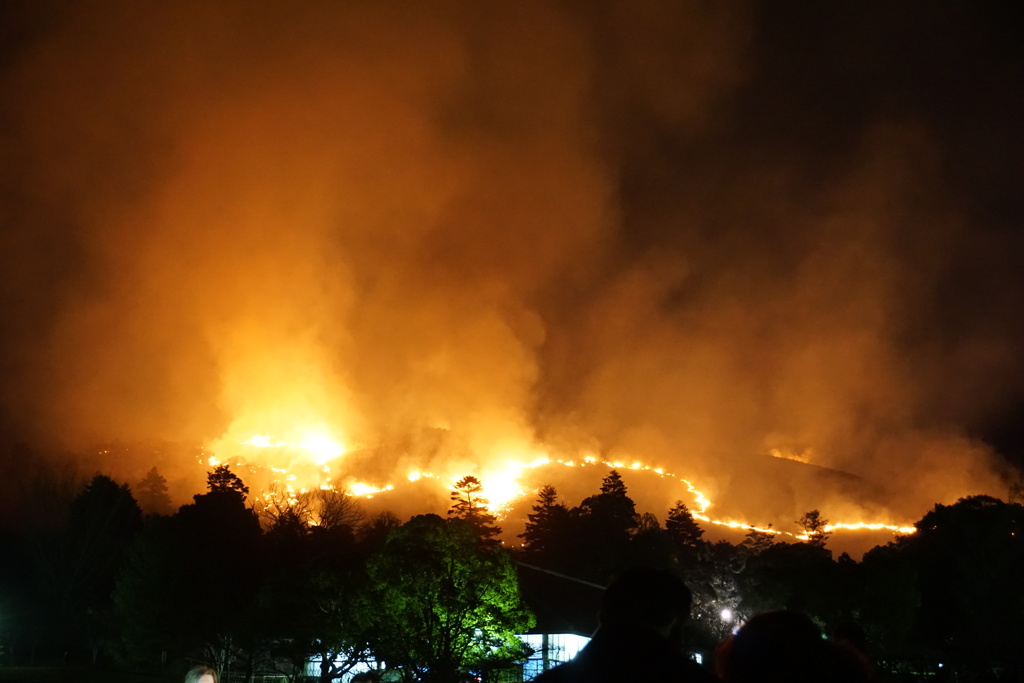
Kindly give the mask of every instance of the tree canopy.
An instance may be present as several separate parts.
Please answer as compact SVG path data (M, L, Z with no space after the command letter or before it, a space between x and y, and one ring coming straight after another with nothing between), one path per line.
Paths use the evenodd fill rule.
M691 561L696 558L696 554L702 543L701 538L704 532L694 519L692 513L681 500L677 500L669 511L665 526L666 532L679 548L687 551L688 557Z
M144 513L166 515L173 513L173 506L168 491L167 481L154 465L138 483L135 490L135 496Z
M819 510L813 509L804 514L797 522L807 538L807 542L816 546L824 546L827 539L832 533L827 530L828 520L823 517Z
M523 551L525 556L532 561L560 568L564 563L561 556L567 546L568 535L570 530L569 509L559 501L555 486L545 485L540 490L531 511L528 515L524 531L518 536L523 539L524 545Z
M435 515L419 515L391 532L384 547L369 559L367 568L371 583L372 598L376 607L373 632L374 649L388 664L401 669L403 680L444 681L455 680L460 672L514 661L524 655L524 648L514 634L524 632L533 624L533 617L519 595L517 577L507 552L498 547L480 545L476 528L462 519L445 520Z
M229 464L222 464L214 467L207 477L209 493L226 493L228 492L236 494L244 501L249 492L248 486L244 484L241 478L231 471Z

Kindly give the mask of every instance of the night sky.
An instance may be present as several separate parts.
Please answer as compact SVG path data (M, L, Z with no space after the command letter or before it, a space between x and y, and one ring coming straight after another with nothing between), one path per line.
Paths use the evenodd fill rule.
M374 452L380 476L412 465L467 473L512 451L593 452L660 463L734 501L750 499L748 470L772 451L861 477L870 499L832 503L831 510L890 510L909 521L935 503L978 492L1001 496L1024 456L1024 59L1024 5L1017 2L135 2L3 2L0 13L0 433L44 450L80 452L111 439L212 443L306 419ZM150 464L115 458L104 467L137 478ZM170 474L194 461L160 463Z

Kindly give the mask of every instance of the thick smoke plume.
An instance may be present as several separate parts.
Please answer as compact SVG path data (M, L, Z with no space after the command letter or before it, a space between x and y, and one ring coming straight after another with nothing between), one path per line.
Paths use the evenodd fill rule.
M973 493L1005 494L1001 461L979 437L1022 387L1020 240L1021 201L1021 65L999 51L1011 44L1007 18L927 6L927 27L912 6L864 5L853 18L813 4L573 2L196 2L105 2L4 4L0 115L2 424L9 440L80 452L114 439L204 444L228 458L239 438L297 427L329 430L355 453L374 453L356 464L384 480L415 468L471 473L513 453L596 454L658 465L701 484L724 511L773 522L819 506L832 518L889 515L912 521L933 503ZM798 484L812 470L768 459L772 451L853 475L845 485ZM160 462L172 480L203 469L191 454ZM100 465L136 479L152 464L116 456Z

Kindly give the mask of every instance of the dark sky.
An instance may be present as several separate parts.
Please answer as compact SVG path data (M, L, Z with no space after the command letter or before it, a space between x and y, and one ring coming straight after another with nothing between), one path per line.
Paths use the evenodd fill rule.
M661 463L737 500L750 495L733 474L771 451L858 475L878 487L871 501L835 501L832 509L914 511L970 493L1004 494L1008 462L1022 463L1024 403L1024 234L1024 62L1019 54L1024 8L1017 2L303 2L108 2L3 2L0 11L0 421L6 440L76 451L108 439L161 439L226 447L246 434L282 432L299 423L377 452L382 473L409 466L479 472L511 452L599 453ZM145 465L127 458L105 465L132 477Z

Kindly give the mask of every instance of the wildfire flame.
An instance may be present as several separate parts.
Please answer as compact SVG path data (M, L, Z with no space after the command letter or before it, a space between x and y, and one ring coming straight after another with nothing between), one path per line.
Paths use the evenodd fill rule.
M298 442L275 441L268 435L256 435L241 444L259 448L280 448L293 447L307 454L310 460L317 465L322 465L341 456L346 452L346 448L336 441L326 433L310 431Z
M813 462L813 449L807 449L799 453L793 451L790 449L773 448L768 450L768 454L775 458L792 460L799 463L809 464Z
M378 487L364 482L355 482L350 485L349 492L353 495L359 497L372 497L373 495L393 490L395 486L390 484L382 487Z
M692 501L689 506L693 518L708 524L736 530L751 530L774 536L786 536L803 541L809 540L806 533L795 533L755 524L744 520L716 518L708 512L715 506L708 495L693 482L659 466L652 466L636 458L607 460L593 453L581 454L576 458L557 458L536 451L528 458L520 459L506 454L499 466L482 469L478 478L483 486L482 497L486 499L491 512L500 517L514 502L536 491L527 490L520 480L526 471L542 467L557 466L572 468L602 466L613 469L643 472L677 481L684 489ZM293 455L297 453L305 460L320 466L321 480L316 485L322 488L333 488L333 484L322 480L332 473L328 463L346 454L347 449L326 431L307 431L301 439L294 441L275 440L268 434L256 434L240 444L257 449L276 449ZM916 530L912 525L877 522L852 521L827 524L823 531L887 531L897 534L913 534ZM370 497L395 490L395 484L389 482L373 483L352 480L346 484L349 494L359 497ZM413 469L405 477L409 483L431 478L450 489L464 473L455 473L445 476ZM270 468L286 491L293 492L297 477L285 467ZM208 463L213 466L221 461L215 456L211 456ZM793 459L776 451L771 451L772 456Z

